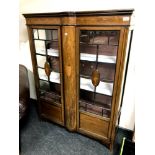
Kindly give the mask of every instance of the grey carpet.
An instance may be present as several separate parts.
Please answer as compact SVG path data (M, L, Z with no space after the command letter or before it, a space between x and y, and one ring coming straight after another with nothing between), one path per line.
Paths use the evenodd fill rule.
M97 141L94 140L77 133L73 133L68 131L64 128L50 122L42 121L39 119L37 114L36 109L33 102L31 105L28 118L22 127L20 131L21 131L21 155L111 155L112 153L103 145ZM118 149L120 148L115 147Z

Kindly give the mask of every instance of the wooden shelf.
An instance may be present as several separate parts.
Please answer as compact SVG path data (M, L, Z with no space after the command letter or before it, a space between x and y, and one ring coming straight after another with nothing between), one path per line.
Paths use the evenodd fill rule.
M101 81L97 87L96 88L96 92L98 93L107 95L112 96L113 88L113 83L103 82ZM94 92L95 87L93 85L91 79L81 78L80 79L80 89L87 90L93 92Z
M116 62L116 56L110 56L102 55L98 55L98 62L106 63L110 63L115 64ZM96 60L96 55L94 54L80 53L80 60L91 61L95 62Z
M56 49L55 49L49 48L51 49L47 49L47 55L57 57L59 57L59 51Z
M52 82L60 84L60 73L55 72L51 72L50 77L50 82ZM48 77L46 75L44 69L38 68L38 72L39 76L40 79L47 80L48 82Z

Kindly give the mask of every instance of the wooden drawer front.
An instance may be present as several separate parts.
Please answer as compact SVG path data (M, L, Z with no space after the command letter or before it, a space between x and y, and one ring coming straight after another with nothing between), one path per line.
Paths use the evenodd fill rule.
M42 116L47 118L54 122L61 124L63 123L62 120L62 112L61 107L60 107L46 103L47 102L42 102L41 105L41 114Z
M85 131L86 132L92 133L92 135L95 134L98 136L101 136L107 138L108 132L108 130L109 122L96 117L90 116L86 114L82 113L80 113L79 126L79 128Z

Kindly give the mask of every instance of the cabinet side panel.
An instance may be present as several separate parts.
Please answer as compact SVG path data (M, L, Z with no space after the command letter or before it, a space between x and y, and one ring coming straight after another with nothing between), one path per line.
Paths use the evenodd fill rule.
M76 114L76 110L77 112L76 105L76 76L75 55L75 27L73 26L64 26L62 29L62 36L63 54L63 59L64 77L64 87L65 105L65 113L66 127L71 131L75 131L76 129L76 119L77 121Z

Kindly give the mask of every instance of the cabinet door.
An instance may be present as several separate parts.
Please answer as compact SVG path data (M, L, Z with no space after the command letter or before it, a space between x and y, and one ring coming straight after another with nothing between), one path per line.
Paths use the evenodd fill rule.
M45 28L43 27L39 28L35 27L33 30L33 37L35 50L36 60L37 64L36 64L38 75L37 74L39 81L39 98L41 107L41 111L42 115L60 123L63 122L63 96L62 75L62 63L61 56L60 29L56 27Z
M120 29L116 28L88 28L84 28L80 27L78 31L79 49L78 48L79 54L79 82L78 80L79 88L79 108L78 106L79 112L79 129L84 132L88 132L100 136L104 137L108 137L108 133L109 125L112 114L112 107L114 103L113 99L114 91L114 87L116 76L116 67L118 54L120 35Z

